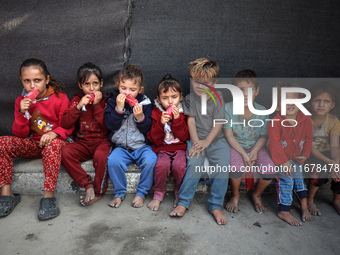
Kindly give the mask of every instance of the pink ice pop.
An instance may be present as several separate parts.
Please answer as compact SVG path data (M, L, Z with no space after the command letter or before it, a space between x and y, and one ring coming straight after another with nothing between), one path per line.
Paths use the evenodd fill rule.
M170 105L166 111L166 115L167 113L171 118L173 115L172 111L175 105Z
M35 88L31 90L25 97L26 98L28 98L32 100L33 101L34 101L39 93L37 89Z
M89 104L90 104L94 101L95 97L95 94L94 93L90 93L89 96L91 96L90 101L89 99Z
M32 100L33 101L34 101L39 93L39 91L35 88L31 90L25 97L26 98L28 98ZM31 115L30 115L28 110L26 110L25 113L24 117L29 120L31 117Z
M134 98L129 95L126 95L125 101L127 101L130 105L130 106L134 107L138 102L138 100Z

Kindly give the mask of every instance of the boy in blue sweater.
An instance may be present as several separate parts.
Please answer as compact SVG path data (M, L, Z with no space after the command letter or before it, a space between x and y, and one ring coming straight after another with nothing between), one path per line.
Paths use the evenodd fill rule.
M129 165L135 161L140 167L142 171L140 177L140 181L138 185L136 195L132 202L132 206L137 208L142 207L145 197L153 183L153 174L154 166L157 160L156 154L152 151L152 147L148 145L147 134L150 130L152 124L151 115L153 107L151 101L143 93L144 89L143 82L143 74L141 69L135 65L129 64L119 72L116 82L116 86L119 90L119 94L110 98L107 102L107 108L104 113L106 125L111 131L110 141L117 146L108 157L108 169L109 175L114 187L114 199L108 203L110 207L118 208L125 197L127 190L127 181L125 173Z

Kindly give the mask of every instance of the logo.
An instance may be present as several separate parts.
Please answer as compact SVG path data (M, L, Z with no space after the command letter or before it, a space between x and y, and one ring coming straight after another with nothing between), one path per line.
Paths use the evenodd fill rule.
M282 115L286 115L286 104L293 104L300 109L303 114L307 115L311 115L311 113L302 105L309 101L311 97L311 93L307 89L294 87L286 87L281 89L281 110ZM217 89L227 89L231 92L233 100L233 115L244 115L244 96L242 91L237 86L229 84L216 84L215 87ZM270 109L266 110L261 110L255 109L252 103L252 88L248 88L248 105L249 109L253 114L260 115L269 115L275 111L277 107L278 101L278 95L277 88L273 87L272 90L272 105ZM207 115L207 99L205 93L201 97L201 111L202 115ZM305 95L305 98L293 99L287 99L286 96L287 93L300 93ZM206 84L198 82L199 83L205 85L215 93L219 99L222 106L221 98L218 95L216 90L210 86ZM216 102L210 92L204 89L203 90L212 97L216 106Z
M222 106L223 106L222 103L221 99L216 90L211 86L207 84L200 82L197 81L195 82L203 85L209 88L217 97L221 105ZM213 96L208 90L198 87L198 89L200 89L204 91L206 93L211 97L215 104L216 107L217 105L215 98Z

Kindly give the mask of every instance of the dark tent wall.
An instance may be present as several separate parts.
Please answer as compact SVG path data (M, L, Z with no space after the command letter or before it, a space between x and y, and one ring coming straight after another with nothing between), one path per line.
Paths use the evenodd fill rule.
M146 77L146 83L152 88L145 91L153 98L157 95L153 88L167 71L180 79L185 88L185 93L189 92L187 67L189 62L200 57L210 57L218 61L221 68L220 77L230 77L238 70L246 68L255 70L260 77L340 77L340 1L296 1L292 0L280 1L276 0L258 1L247 0L227 1L216 0L208 1L186 1L176 0L168 1L156 0L152 1L144 0L137 0L133 9L131 33L131 53L130 62L139 65L144 69Z
M177 77L183 85L185 94L189 92L189 77L186 69L190 61L200 57L210 57L218 61L221 68L220 77L231 77L237 70L245 68L254 69L260 77L340 77L339 61L340 57L340 2L327 0L295 1L291 0L281 1L258 1L244 0L232 1L210 0L183 1L139 0L94 1L76 0L44 1L40 0L24 1L1 1L0 13L0 41L1 45L0 94L0 135L10 134L13 121L14 100L20 94L22 87L19 80L19 66L23 60L33 57L39 58L45 61L53 77L65 86L70 99L76 90L76 73L79 66L88 61L93 62L101 67L104 75L105 90L112 90L114 74L126 63L133 63L143 68L145 74L146 94L152 99L156 97L156 84L166 72L170 73ZM262 88L265 97L270 91Z
M77 0L69 1L65 0L51 1L33 0L31 1L0 1L0 32L1 56L0 61L1 65L0 72L1 81L0 86L0 117L2 121L0 125L0 135L11 134L15 99L20 95L22 88L19 78L19 67L25 59L34 57L43 60L46 64L52 77L65 86L65 90L70 98L77 90L76 75L79 67L86 62L90 61L98 65L102 70L104 76L105 90L113 85L113 77L116 72L123 67L124 59L123 55L125 47L125 36L124 32L128 15L128 0L102 1L87 1Z

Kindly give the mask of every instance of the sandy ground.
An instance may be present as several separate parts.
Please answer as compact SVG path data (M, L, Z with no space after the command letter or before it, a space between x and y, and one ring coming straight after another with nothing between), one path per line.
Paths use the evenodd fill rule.
M134 195L128 195L119 209L110 208L107 204L113 196L107 195L97 203L85 208L80 206L76 195L61 195L57 196L58 203L61 209L61 215L55 219L43 222L38 222L37 215L40 197L24 195L21 202L8 217L0 219L0 255L15 254L160 254L291 254L340 254L340 217L331 205L332 193L326 188L317 194L317 202L323 214L312 222L303 223L303 227L293 227L277 218L276 195L269 192L262 197L269 210L261 215L255 212L247 194L242 194L241 201L239 206L240 210L237 214L230 213L225 210L222 211L228 219L227 225L219 226L215 223L212 216L207 212L207 194L197 194L190 208L182 218L170 218L169 213L172 209L173 195L168 193L158 212L152 212L146 207L152 196L148 196L143 208L134 208L130 206ZM292 206L292 212L296 217L300 217L297 200Z

